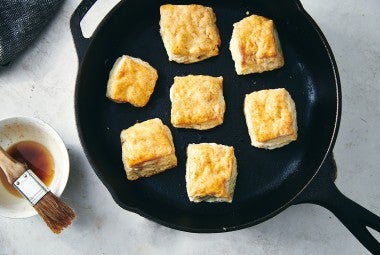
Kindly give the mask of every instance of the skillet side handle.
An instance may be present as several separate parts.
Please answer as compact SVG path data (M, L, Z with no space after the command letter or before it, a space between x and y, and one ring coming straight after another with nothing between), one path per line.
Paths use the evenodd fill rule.
M70 21L70 27L74 42L78 57L79 63L81 63L91 41L91 37L86 39L83 35L80 25L80 23L84 16L97 0L83 0L76 9L72 15Z
M366 248L373 254L380 254L380 244L366 228L369 227L379 232L380 232L380 217L371 212L348 198L339 191L334 182L336 175L336 168L335 161L331 155L326 161L315 178L296 199L295 204L306 203L311 203L319 205L331 211Z

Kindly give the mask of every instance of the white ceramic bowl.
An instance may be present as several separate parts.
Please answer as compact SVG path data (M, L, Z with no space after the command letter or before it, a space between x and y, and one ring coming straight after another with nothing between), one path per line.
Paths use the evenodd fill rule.
M8 148L15 143L28 140L37 142L45 146L49 151L53 157L55 169L55 173L52 181L48 187L55 195L60 196L65 188L69 174L69 159L67 150L62 140L55 130L53 129L47 124L39 119L27 117L14 117L0 120L0 146L6 150ZM32 216L37 214L28 201L23 198L19 198L9 193L0 182L0 215L5 217L14 218L23 218Z

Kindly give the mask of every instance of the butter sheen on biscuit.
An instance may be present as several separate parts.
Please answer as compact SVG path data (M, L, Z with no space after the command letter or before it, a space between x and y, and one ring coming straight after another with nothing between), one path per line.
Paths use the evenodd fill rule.
M297 125L297 118L296 107L294 102L287 90L283 88L276 89L262 90L246 95L244 103L244 112L249 133L252 145L259 148L272 149L278 148L284 146L297 139L297 134L298 130Z
M284 59L278 35L273 21L264 17L256 15L251 15L234 24L232 35L230 42L230 50L234 61L237 74L242 75L253 73L260 73L266 71L270 71L282 67L284 64Z
M176 166L177 164L177 158L176 158L172 135L168 127L162 123L161 119L155 118L134 125L122 131L120 135L122 150L122 159L128 180L135 180L141 177L147 177L159 173Z
M203 130L212 128L222 124L224 120L225 104L223 93L223 77L215 77L203 75L189 75L180 77L176 76L174 79L174 83L170 90L170 99L172 103L171 114L171 122L175 128L189 128Z
M124 55L116 60L110 72L107 87L106 96L113 101L119 103L129 103L136 107L142 107L147 104L154 90L156 82L158 78L158 74L155 68L154 68L148 63L140 59L125 55Z
M189 144L187 150L186 177L186 183L187 193L190 201L195 202L199 202L203 201L210 202L232 202L235 186L237 174L237 163L233 147L229 146L212 143L203 143L199 144Z
M168 4L160 6L160 33L167 53L170 61L187 64L201 61L219 54L219 47L221 43L220 38L219 31L216 25L216 16L212 9L212 8L194 4L188 5L177 5Z

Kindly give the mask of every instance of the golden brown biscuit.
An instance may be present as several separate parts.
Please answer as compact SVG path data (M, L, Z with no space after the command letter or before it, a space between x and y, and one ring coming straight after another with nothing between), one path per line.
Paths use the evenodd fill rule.
M240 75L252 73L259 73L279 68L284 65L284 60L278 36L273 21L264 17L256 15L251 15L234 24L232 36L230 43L230 49L235 65L236 72Z
M175 150L171 133L168 127L162 123L160 119L156 118L136 124L121 132L122 155L122 159L128 180L135 180L141 177L147 177L161 172L167 169L175 167L177 164L177 159L175 154Z
M172 103L171 116L171 122L175 128L190 128L202 130L212 128L223 123L225 108L225 103L223 95L223 77L216 77L200 75L190 75L182 77L174 77L174 83L170 90L170 98Z
M170 61L175 61L179 63L191 63L196 62L218 55L220 43L221 43L218 29L216 25L216 18L215 14L211 8L200 5L175 5L167 4L160 7L160 13L161 17L160 22L160 31L162 39Z
M157 71L146 62L139 59L124 55L116 60L110 73L107 88L106 96L117 103L121 103L128 102L137 107L142 107L146 105L154 89L158 76Z
M259 148L272 149L284 146L297 139L297 118L295 104L287 90L283 88L278 89L262 90L246 95L244 105L244 112L249 133L251 139L252 145Z
M187 192L190 201L197 202L203 201L210 202L232 202L236 180L237 172L237 165L233 147L211 143L202 143L200 144L189 144L187 150L186 176Z

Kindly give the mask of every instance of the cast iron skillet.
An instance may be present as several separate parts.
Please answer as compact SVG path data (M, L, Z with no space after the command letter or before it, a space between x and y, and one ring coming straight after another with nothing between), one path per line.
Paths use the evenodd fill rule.
M172 228L192 232L219 232L236 230L254 225L272 217L290 205L307 202L319 204L331 210L371 252L379 251L380 245L367 230L366 226L380 231L380 221L378 217L347 198L338 191L333 183L334 166L331 153L337 134L341 112L341 90L337 68L330 48L323 34L311 18L304 10L298 0L279 0L233 1L221 0L199 1L174 1L130 0L119 3L100 24L93 36L84 39L80 27L80 21L96 0L82 1L71 18L71 28L80 63L76 86L75 101L76 118L79 135L86 154L96 173L121 207ZM213 7L218 19L217 23L221 36L222 44L219 56L194 64L186 65L169 62L159 34L159 6L167 2L181 4L198 3ZM213 142L234 146L238 164L238 176L233 203L190 203L186 194L185 174L186 148L188 143ZM211 130L201 131L173 128L170 124L170 109L169 90L175 75L204 74L224 77L224 96L227 103L224 124ZM298 140L280 149L272 150L257 149L251 146L243 113L244 95L256 90L285 87L290 93L296 103L299 132ZM120 131L134 124L157 116L170 127L174 138L178 163L177 167L155 176L135 181L127 181L121 160ZM233 23L247 16L247 10L251 14L259 14L273 19L279 34L285 57L285 67L267 73L242 76L236 75L228 47ZM138 57L147 61L158 70L159 76L154 93L146 107L136 108L128 104L115 104L105 97L108 74L116 58L124 54Z

